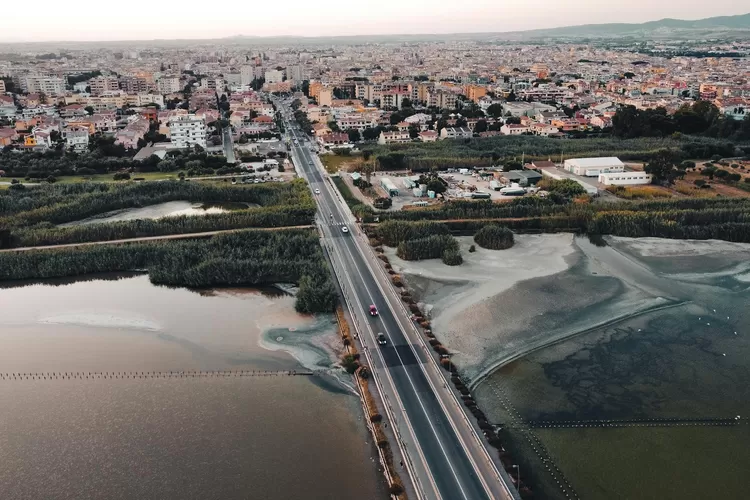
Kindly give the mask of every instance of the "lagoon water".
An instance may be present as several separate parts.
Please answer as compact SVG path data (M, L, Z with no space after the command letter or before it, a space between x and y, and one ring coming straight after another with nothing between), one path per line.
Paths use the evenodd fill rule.
M550 290L585 281L616 280L621 289L637 286L640 292L660 298L664 306L641 311L538 350L502 367L478 385L476 396L492 421L504 425L503 438L526 475L544 498L562 499L576 495L583 499L640 498L668 499L701 498L743 499L750 484L746 472L750 467L750 326L748 277L750 246L710 242L676 242L652 239L609 239L610 247L594 247L584 240L576 243L583 251L577 264L556 276L523 282L506 293L508 298L521 294L539 297ZM601 310L611 310L625 295L618 291L556 314L568 324L598 323ZM536 326L555 325L552 321L541 319L550 313L538 301ZM595 421L625 421L629 423L617 427L605 426Z
M60 224L60 227L64 227L109 222L116 222L139 219L156 219L164 217L171 217L184 215L189 216L224 213L228 211L249 208L254 205L243 203L194 203L187 201L172 201L141 207L110 212L78 221Z
M387 497L358 400L332 377L238 377L0 380L0 496L4 499L128 499L137 498L194 499L383 498ZM275 290L229 289L195 291L152 286L145 275L120 275L1 288L0 373L178 371L324 369L330 365L329 345L336 345L334 326L329 316L314 318L295 313L292 298Z

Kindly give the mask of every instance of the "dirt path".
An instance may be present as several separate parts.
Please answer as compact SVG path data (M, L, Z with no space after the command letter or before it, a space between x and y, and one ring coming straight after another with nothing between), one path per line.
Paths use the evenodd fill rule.
M254 230L269 231L276 231L296 229L310 229L315 227L311 225L306 225L302 226L294 226L263 228L249 228L222 230L194 233L164 235L123 239L74 243L44 246L24 247L5 249L0 249L0 252L6 252L53 249L83 246L132 243L137 242L201 238L222 234Z

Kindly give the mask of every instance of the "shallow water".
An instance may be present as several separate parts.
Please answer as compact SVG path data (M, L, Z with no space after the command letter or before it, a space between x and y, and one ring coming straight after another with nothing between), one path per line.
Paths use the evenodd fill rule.
M189 216L224 213L232 210L245 209L252 206L245 203L194 203L186 201L172 201L143 207L120 210L103 214L78 221L60 224L60 227L74 226L108 222L115 222L139 219L156 219L164 217L171 217L185 215Z
M331 318L301 316L293 310L293 298L281 293L240 288L196 291L152 286L145 275L128 275L115 280L98 279L54 285L40 284L0 289L3 322L0 328L0 373L118 372L130 374L125 378L0 379L0 497L11 499L136 498L195 499L380 498L386 497L357 399L328 381L304 376L158 378L137 375L141 372L237 370L299 370L305 368L284 350L270 351L262 346L263 332L270 331L304 352L305 341L292 342L293 334L303 331L320 340L333 335ZM322 349L311 356L316 368L326 368L327 351Z
M500 369L476 387L477 398L492 422L504 425L503 438L543 498L566 498L564 492L585 499L633 498L743 498L750 483L745 472L750 466L747 450L750 415L750 314L746 311L750 298L747 283L743 281L747 249L707 259L699 255L641 256L634 245L616 242L614 247L598 247L593 252L583 244L588 259L596 259L598 268L624 285L670 300L671 307L642 313L587 332L535 352ZM599 300L566 312L565 321L583 325L607 304ZM558 276L563 282L576 279L592 267L574 267ZM543 301L535 304L540 314L548 314ZM614 428L601 421L625 421Z

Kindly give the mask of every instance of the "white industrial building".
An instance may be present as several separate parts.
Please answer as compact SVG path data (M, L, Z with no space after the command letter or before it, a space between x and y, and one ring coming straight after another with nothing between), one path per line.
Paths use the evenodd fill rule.
M598 177L600 174L625 172L625 165L617 157L600 157L598 158L591 158L569 159L564 161L564 169L577 175L589 177Z
M605 173L599 174L598 178L599 182L606 186L611 186L609 185L618 186L637 185L650 184L652 181L652 175L644 172L622 172L618 173Z
M182 148L191 146L197 144L204 148L206 147L206 140L207 132L205 122L202 118L199 118L192 114L181 116L176 116L169 121L170 141L177 147Z

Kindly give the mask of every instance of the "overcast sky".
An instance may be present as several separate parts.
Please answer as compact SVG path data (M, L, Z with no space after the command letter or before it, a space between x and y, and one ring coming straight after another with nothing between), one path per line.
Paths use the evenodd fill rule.
M451 0L294 0L277 1L247 0L196 1L130 0L119 2L80 0L66 4L56 0L36 0L26 8L17 2L0 10L0 41L137 40L185 38L217 38L235 35L273 36L278 35L320 36L329 35L477 32L521 30L593 23L626 22L643 22L667 17L690 19L747 13L750 6L739 0L686 1L655 0L532 0L528 1L490 0L473 0L462 2Z

